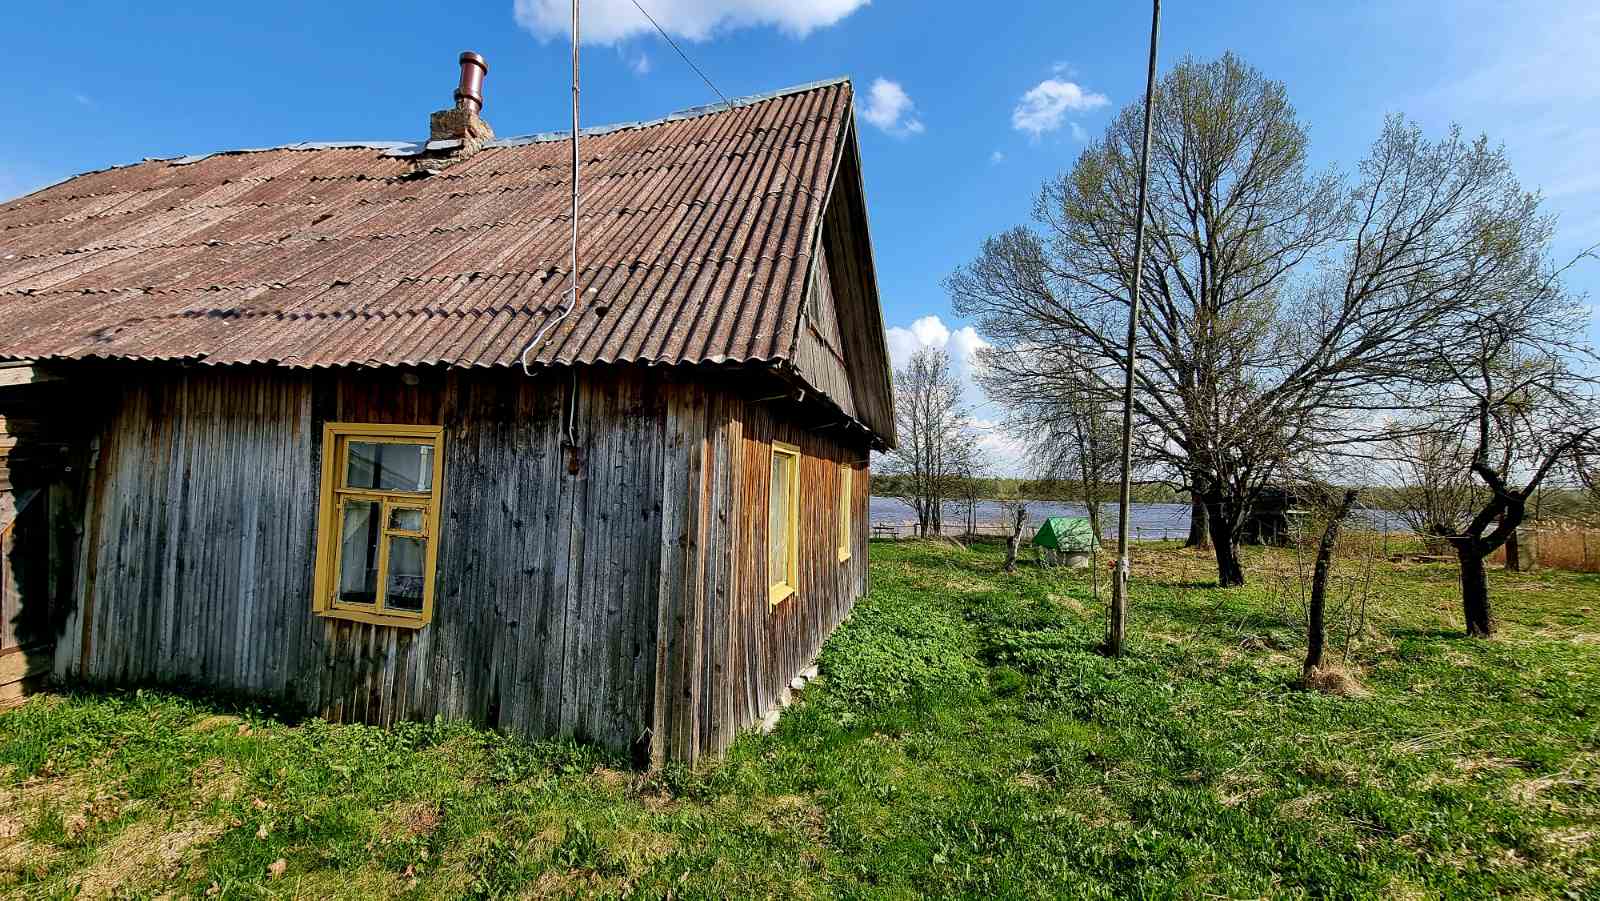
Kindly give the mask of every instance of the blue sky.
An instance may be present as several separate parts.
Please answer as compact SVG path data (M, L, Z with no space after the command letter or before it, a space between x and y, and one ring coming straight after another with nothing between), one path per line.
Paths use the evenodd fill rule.
M82 171L154 156L311 140L419 138L429 111L449 104L459 50L474 48L489 58L485 115L502 136L562 129L568 114L566 0L284 3L17 3L4 14L7 53L0 56L0 122L0 199ZM923 341L969 350L975 339L951 314L939 280L974 253L983 237L1026 219L1040 181L1072 164L1082 141L1142 91L1149 8L1143 3L1008 2L979 4L925 0L642 0L730 97L848 73L861 93L866 183L885 312L897 353ZM1317 164L1352 169L1390 112L1406 112L1435 134L1453 121L1504 144L1525 184L1542 189L1560 220L1559 255L1600 242L1600 73L1600 10L1581 2L1176 3L1168 1L1162 35L1162 69L1186 54L1209 58L1230 49L1282 82L1308 126ZM715 98L634 12L630 0L585 0L584 123L649 118ZM1580 264L1571 284L1600 296L1600 263Z

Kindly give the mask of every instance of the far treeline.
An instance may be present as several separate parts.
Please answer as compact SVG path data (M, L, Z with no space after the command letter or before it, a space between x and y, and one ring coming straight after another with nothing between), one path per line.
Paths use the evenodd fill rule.
M1086 488L1081 482L1064 479L1030 479L987 477L964 479L954 495L946 498L947 502L964 502L969 498L1000 501L1023 500L1045 501L1082 504ZM1188 495L1162 483L1136 483L1133 488L1133 500L1137 503L1189 503ZM900 498L911 495L914 483L910 476L897 473L875 474L872 479L872 490L876 496ZM1090 487L1100 503L1115 503L1117 492L1116 485L1097 484Z
M985 501L1043 501L1083 505L1087 494L1101 504L1115 504L1117 492L1116 483L1086 483L1071 479L978 477L962 480L955 493L945 499L947 503L964 504L970 499ZM1529 499L1528 520L1586 521L1595 517L1596 511L1589 495L1578 488L1551 488L1538 491ZM1413 526L1410 513L1424 502L1413 488L1403 485L1379 485L1375 486L1338 486L1337 492L1349 487L1358 487L1361 508L1397 512L1408 526L1420 531L1425 529L1426 523L1420 521ZM1189 493L1162 482L1135 482L1131 491L1134 503L1189 504L1191 500ZM903 498L911 493L914 484L910 478L899 473L875 474L872 478L872 493L880 497Z
M1585 498L1591 515L1600 515L1600 356L1590 341L1589 298L1566 287L1569 269L1595 263L1595 247L1556 259L1556 222L1538 191L1521 184L1501 146L1453 127L1433 133L1400 114L1383 121L1364 156L1347 168L1313 169L1312 124L1302 121L1286 87L1230 52L1214 60L1182 59L1153 84L1148 144L1143 99L1124 107L1033 200L1032 220L994 235L944 281L954 311L972 321L983 343L966 364L1041 481L1016 487L1020 495L1081 502L1099 533L1100 508L1120 479L1123 378L1130 365L1125 335L1138 335L1129 453L1145 500L1185 498L1190 505L1190 545L1211 547L1221 588L1244 586L1247 566L1238 549L1255 509L1284 497L1334 523L1356 508L1393 506L1419 534L1456 552L1467 633L1478 637L1494 631L1484 563L1553 502ZM944 502L969 500L976 480L996 476L946 351L927 346L896 372L898 445L881 468L916 512L923 534L937 534ZM1148 145L1148 205L1140 223L1135 202ZM988 494L1005 497L1011 487L997 479ZM1142 298L1140 316L1131 316L1135 284Z

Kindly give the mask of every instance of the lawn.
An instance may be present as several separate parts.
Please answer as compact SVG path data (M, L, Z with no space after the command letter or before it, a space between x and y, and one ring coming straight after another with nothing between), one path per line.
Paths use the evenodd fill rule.
M826 646L818 680L770 736L746 735L720 765L637 775L603 753L567 743L524 743L455 724L414 724L390 731L284 720L253 706L154 691L44 696L0 717L0 894L29 898L84 896L308 897L783 897L961 895L972 897L1600 897L1600 576L1557 573L1492 575L1502 633L1490 642L1462 638L1451 566L1343 560L1339 604L1368 599L1348 652L1343 618L1332 647L1358 683L1341 695L1296 688L1303 638L1292 554L1251 551L1252 587L1225 592L1206 585L1206 558L1170 546L1140 549L1127 657L1113 662L1093 653L1104 626L1085 573L1031 567L1003 575L999 547L906 542L873 545L873 591Z

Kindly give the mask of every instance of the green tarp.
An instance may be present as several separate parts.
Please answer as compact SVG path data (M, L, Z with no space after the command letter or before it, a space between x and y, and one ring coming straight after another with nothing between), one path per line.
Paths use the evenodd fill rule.
M1068 552L1090 552L1095 546L1094 536L1089 520L1083 517L1050 517L1037 530L1032 543L1036 546Z

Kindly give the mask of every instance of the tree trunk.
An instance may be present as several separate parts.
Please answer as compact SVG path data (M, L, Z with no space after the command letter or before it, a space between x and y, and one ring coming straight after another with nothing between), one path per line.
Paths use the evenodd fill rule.
M1303 666L1303 678L1309 679L1314 670L1322 665L1325 640L1325 599L1327 583L1331 568L1331 558L1342 522L1348 515L1358 495L1357 490L1348 490L1339 507L1332 515L1321 538L1315 562L1310 594L1308 617L1308 645L1307 656Z
M1192 494L1189 533L1184 547L1210 547L1211 541L1208 530L1208 518L1204 500L1197 494Z
M1232 518L1226 514L1226 502L1221 497L1208 497L1206 501L1208 525L1218 571L1218 583L1220 587L1239 587L1245 585L1245 577L1240 560L1237 540L1231 525Z
M1512 572L1519 572L1523 571L1518 531L1514 528L1509 534L1505 543L1505 570Z
M1013 528L1008 543L1005 570L1008 574L1014 572L1020 544L1020 538L1023 527L1025 515L1025 510L1020 507L1015 512Z
M1096 499L1086 500L1086 508L1092 531L1096 543L1101 543L1103 537L1101 530L1101 503Z
M1454 542L1459 562L1464 616L1467 634L1471 637L1489 637L1494 633L1484 560L1486 556L1479 542L1469 537Z

